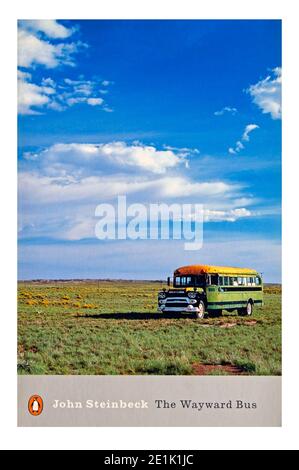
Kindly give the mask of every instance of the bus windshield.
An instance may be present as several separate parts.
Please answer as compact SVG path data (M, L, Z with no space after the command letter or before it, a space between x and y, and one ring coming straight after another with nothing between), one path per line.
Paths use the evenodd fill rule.
M174 279L174 287L202 287L206 286L205 275L201 275L193 276L195 275L191 275L189 276L176 276Z

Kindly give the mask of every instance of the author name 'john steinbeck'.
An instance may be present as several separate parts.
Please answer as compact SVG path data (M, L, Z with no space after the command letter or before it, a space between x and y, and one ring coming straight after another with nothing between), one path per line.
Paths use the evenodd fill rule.
M202 411L205 410L242 409L257 409L257 402L252 402L240 400L229 400L224 402L216 401L195 401L188 399L184 399L176 401L168 401L164 399L158 399L153 401L156 409L165 410L170 410L180 408L188 410ZM148 402L142 399L138 401L111 400L99 401L90 399L85 401L86 402L67 400L63 401L56 399L52 404L53 409L82 409L84 408L91 409L147 409L152 408Z

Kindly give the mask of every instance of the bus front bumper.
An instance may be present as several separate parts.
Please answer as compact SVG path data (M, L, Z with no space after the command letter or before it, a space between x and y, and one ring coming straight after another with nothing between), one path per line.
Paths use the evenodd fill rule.
M162 313L182 312L191 313L195 313L199 311L199 308L190 304L186 307L177 307L164 305L160 305L158 308L158 311Z

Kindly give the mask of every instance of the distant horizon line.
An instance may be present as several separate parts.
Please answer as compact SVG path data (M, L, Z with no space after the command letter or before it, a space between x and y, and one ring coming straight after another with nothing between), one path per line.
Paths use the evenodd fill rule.
M33 279L18 279L17 282L75 282L73 281L80 282L92 281L97 282L144 282L163 283L167 283L167 279L138 279L118 278L37 278ZM264 282L264 284L273 284L282 285L282 281L275 281L271 282Z

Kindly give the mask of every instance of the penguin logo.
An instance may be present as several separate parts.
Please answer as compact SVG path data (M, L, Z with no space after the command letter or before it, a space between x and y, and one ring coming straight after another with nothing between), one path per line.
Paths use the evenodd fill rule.
M42 398L38 395L34 395L30 397L28 403L28 410L31 415L36 416L40 415L42 413L43 409L43 402Z

